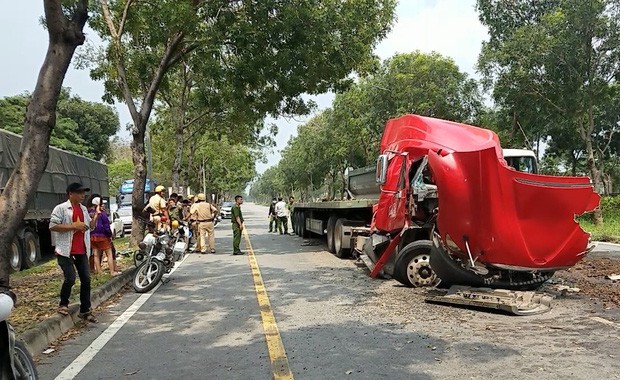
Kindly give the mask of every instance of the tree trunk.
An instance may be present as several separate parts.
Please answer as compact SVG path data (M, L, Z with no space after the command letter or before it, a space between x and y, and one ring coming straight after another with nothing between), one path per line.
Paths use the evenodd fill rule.
M145 142L144 144L146 125L142 126L138 123L146 123L146 121L138 120L133 121L139 127L134 127L132 135L133 139L131 144L132 154L132 159L134 166L134 183L132 195L132 205L134 218L132 224L131 245L135 246L144 239L144 230L145 226L143 221L137 218L138 215L142 215L142 211L145 205L144 194L147 172L146 165Z
M588 125L586 129L587 132L583 134L585 142L587 158L587 163L591 178L596 192L602 192L604 187L601 176L601 172L596 165L595 154L592 141L592 133L594 129L593 104L590 104L588 111ZM593 218L595 225L600 226L603 224L603 216L600 207L593 213Z
M179 191L180 183L180 176L182 157L184 149L184 138L183 134L184 130L183 119L181 116L178 121L175 130L175 138L176 142L175 155L172 168L172 185L174 192ZM182 114L184 112L180 111L178 112Z
M27 211L28 201L32 197L45 170L49 157L49 143L52 130L55 126L57 102L65 75L76 48L84 42L85 38L82 30L88 18L86 0L78 2L71 21L63 14L60 0L45 0L44 5L45 15L49 39L48 49L27 109L20 152L14 169L0 197L0 215L2 215L2 227L0 231L0 290L9 288L9 268L8 254L10 245Z

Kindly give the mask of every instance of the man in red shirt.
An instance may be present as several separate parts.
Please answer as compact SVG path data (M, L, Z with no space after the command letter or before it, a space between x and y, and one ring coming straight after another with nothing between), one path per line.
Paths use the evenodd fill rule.
M95 228L97 219L101 211L99 205L92 220L86 208L82 203L85 197L85 193L91 190L78 183L72 183L67 187L68 201L55 207L51 216L49 225L52 232L52 240L55 244L55 252L58 263L64 274L64 281L61 288L58 312L64 315L69 315L68 306L72 288L76 279L76 269L80 279L80 308L79 317L90 322L98 322L92 313L90 296L91 284L89 266L90 244L90 230Z

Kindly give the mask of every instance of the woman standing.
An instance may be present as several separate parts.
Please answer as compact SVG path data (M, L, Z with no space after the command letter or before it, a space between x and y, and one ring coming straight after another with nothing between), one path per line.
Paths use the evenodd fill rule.
M91 231L91 247L94 259L94 273L97 274L101 272L102 253L106 255L109 269L112 276L118 275L114 267L114 261L112 249L112 233L109 218L103 207L101 195L93 194L89 199L87 207L91 216L98 212L100 212L95 229Z

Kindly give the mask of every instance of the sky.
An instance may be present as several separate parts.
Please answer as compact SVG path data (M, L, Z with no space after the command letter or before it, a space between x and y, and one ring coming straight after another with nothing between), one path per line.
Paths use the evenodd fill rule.
M461 70L476 78L475 65L483 41L488 38L487 29L479 22L475 7L475 0L400 0L397 10L397 19L390 33L376 48L375 53L383 60L397 53L406 53L418 50L425 52L434 51L453 58ZM38 0L0 1L0 28L2 59L0 59L0 97L9 96L32 91L47 48L47 33L40 24L40 19L43 14L43 0ZM63 86L71 88L72 93L88 101L100 101L104 92L103 83L91 80L88 70L79 70L71 66L66 76ZM297 131L297 127L310 117L268 120L277 123L279 130L276 140L277 146L267 156L268 163L258 163L257 168L259 173L276 164L280 158L279 152ZM132 121L125 105L121 103L116 105L121 123L120 136L129 140L129 135L123 127ZM318 105L317 112L330 106L333 99L333 93L311 97ZM87 29L87 43L97 44L101 42L93 31Z

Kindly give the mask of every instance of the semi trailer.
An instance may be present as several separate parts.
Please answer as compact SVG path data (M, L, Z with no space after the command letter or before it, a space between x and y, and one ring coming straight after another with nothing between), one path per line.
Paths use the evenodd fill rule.
M299 203L294 209L295 233L302 237L326 236L328 250L341 258L353 256L368 265L372 277L393 278L407 286L460 285L512 289L535 289L551 277L556 270L572 266L593 248L588 235L579 226L574 217L597 208L600 198L587 177L560 177L539 175L533 151L518 149L502 149L496 134L489 130L468 125L415 115L407 115L387 122L381 142L381 151L375 167L352 170L347 175L344 199L339 201Z
M49 153L49 162L35 192L29 200L27 213L13 240L9 254L11 270L16 271L36 265L41 256L41 252L53 252L51 236L49 230L49 219L54 206L67 200L66 187L73 182L80 182L91 189L91 193L100 194L104 199L109 200L108 175L106 165L91 159L50 146ZM19 155L22 136L0 129L0 194L4 188L14 168Z

